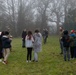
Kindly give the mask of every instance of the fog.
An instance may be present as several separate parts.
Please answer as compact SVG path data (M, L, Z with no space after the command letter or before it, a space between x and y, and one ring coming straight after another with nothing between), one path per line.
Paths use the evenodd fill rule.
M38 28L40 31L41 33L43 29L46 28L50 31L48 32L51 32L51 34L58 34L59 30L60 25L61 26L68 30L75 29L76 27L75 23L76 21L76 0L0 0L0 31L8 30L9 28L10 33L14 36L21 36L22 31L25 29L28 31L29 30L33 31Z

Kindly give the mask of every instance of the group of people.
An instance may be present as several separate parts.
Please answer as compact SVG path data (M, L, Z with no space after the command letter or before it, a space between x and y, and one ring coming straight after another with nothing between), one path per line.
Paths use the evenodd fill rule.
M38 51L39 53L42 49L42 36L38 29L34 31L36 32L33 34L32 35L32 31L28 31L28 33L25 29L22 33L22 45L23 49L25 46L27 49L27 58L26 62L32 62L30 61L37 62L38 62ZM34 52L34 57L32 61L32 58L32 49Z
M48 30L45 29L45 31L44 29L42 35L37 28L34 32L34 33L33 35L32 31L26 31L26 28L22 33L22 47L25 48L26 46L27 52L27 57L26 62L32 62L30 61L38 62L38 54L42 49L42 37L43 35L44 45L46 43L48 36ZM71 30L69 33L66 29L65 31L61 26L60 29L60 36L59 40L60 44L61 52L60 54L63 54L64 58L65 61L67 61L67 58L69 62L70 58L72 59L76 58L76 31L75 30ZM12 36L9 35L11 34L7 31L2 31L4 32L0 32L0 62L4 62L2 63L7 64L8 62L8 57L10 53L11 47ZM32 51L34 51L34 56L32 61L32 53L33 55Z
M71 30L70 33L68 30L64 30L61 26L60 29L60 36L59 40L60 44L61 52L60 54L63 54L65 62L66 61L68 60L68 62L71 58L72 59L76 58L76 31L75 30Z
M4 32L0 32L0 62L4 63L2 64L7 64L8 62L8 57L10 53L11 47L12 36L10 35L8 31L2 31Z

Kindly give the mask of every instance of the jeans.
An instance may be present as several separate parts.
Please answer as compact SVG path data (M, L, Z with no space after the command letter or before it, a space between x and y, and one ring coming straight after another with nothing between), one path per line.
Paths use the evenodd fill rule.
M60 43L61 53L63 53L63 43L60 39Z
M70 51L69 47L64 47L63 52L65 62L68 57L68 62L70 59Z
M38 52L34 52L34 60L37 61L38 61Z

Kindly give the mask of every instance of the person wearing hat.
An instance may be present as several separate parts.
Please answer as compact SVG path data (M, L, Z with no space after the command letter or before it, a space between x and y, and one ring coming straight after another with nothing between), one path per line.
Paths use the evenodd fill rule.
M70 44L70 38L69 34L67 30L66 29L63 33L62 39L63 43L63 50L64 60L65 62L68 58L68 62L70 59L70 48L69 50Z

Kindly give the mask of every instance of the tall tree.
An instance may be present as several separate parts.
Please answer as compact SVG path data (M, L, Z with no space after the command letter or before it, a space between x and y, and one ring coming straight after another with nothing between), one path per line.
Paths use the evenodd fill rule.
M47 28L47 15L46 15L46 12L49 5L50 4L51 0L36 0L37 3L36 8L37 9L38 16L37 16L38 19L37 20L39 21L40 20L40 30L42 31L43 28ZM40 17L40 19L39 18ZM39 17L38 17L39 16ZM39 19L39 20L38 20ZM37 21L36 22L37 22Z

